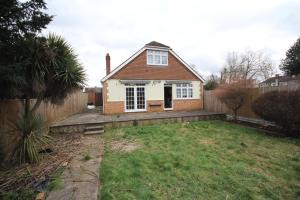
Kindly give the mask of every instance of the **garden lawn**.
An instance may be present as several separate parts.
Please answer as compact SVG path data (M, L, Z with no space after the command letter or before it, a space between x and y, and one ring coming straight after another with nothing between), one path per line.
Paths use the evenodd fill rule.
M280 138L265 135L246 127L221 121L199 121L188 123L176 123L116 129L109 130L103 135L106 140L105 154L100 169L101 185L101 199L139 199L219 199L300 199L300 139Z

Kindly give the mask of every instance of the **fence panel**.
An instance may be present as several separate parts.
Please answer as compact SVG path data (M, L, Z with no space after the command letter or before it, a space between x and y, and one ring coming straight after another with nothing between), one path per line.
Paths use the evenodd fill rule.
M15 129L15 123L19 118L22 114L24 108L22 100L18 100L12 99L14 100L0 100L0 153L7 155L15 146L18 140L19 136ZM78 112L82 111L86 108L87 102L87 93L83 93L82 91L77 91L67 96L62 105L54 105L49 102L42 102L37 111L38 114L45 120L46 124L46 128L52 123L60 120L68 116ZM32 99L30 104L33 105L36 100Z
M254 113L251 108L251 105L254 100L260 95L271 91L290 91L300 89L299 86L295 85L287 86L281 85L283 86L274 87L254 88L248 89L249 91L249 95L244 104L240 109L238 112L238 116L245 117L254 118L258 118ZM215 112L221 112L229 114L232 114L232 111L227 108L226 105L221 102L214 96L213 91L204 91L204 109L208 111Z

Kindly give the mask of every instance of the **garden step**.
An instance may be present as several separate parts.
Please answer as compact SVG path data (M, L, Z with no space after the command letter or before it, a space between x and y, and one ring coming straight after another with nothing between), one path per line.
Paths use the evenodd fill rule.
M87 135L92 135L104 133L104 130L93 130L91 131L85 131L84 134Z
M102 125L92 125L94 126L89 126L85 127L86 132L87 131L94 130L103 130L104 126Z

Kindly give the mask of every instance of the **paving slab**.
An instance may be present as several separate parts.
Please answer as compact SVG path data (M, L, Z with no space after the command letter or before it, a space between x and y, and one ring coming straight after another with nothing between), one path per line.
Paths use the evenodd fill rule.
M50 192L46 200L97 200L100 185L99 178L99 169L102 158L104 151L104 143L102 138L98 135L92 135L90 136L84 136L82 140L83 145L82 145L81 149L68 165L68 166L64 171L61 177L63 184L62 188ZM89 155L92 158L88 160L83 159L85 155Z

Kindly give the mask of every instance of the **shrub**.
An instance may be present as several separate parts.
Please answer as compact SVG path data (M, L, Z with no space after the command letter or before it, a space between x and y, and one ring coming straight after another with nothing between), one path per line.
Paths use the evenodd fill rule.
M252 104L252 110L260 117L266 120L274 122L279 126L289 135L299 134L300 126L300 90L295 91L274 91L266 93L257 98Z
M239 80L232 83L219 85L215 91L214 90L214 95L231 110L232 110L234 117L235 122L237 119L237 113L239 109L243 106L247 98L249 93L248 89L252 86L252 82L248 80Z

